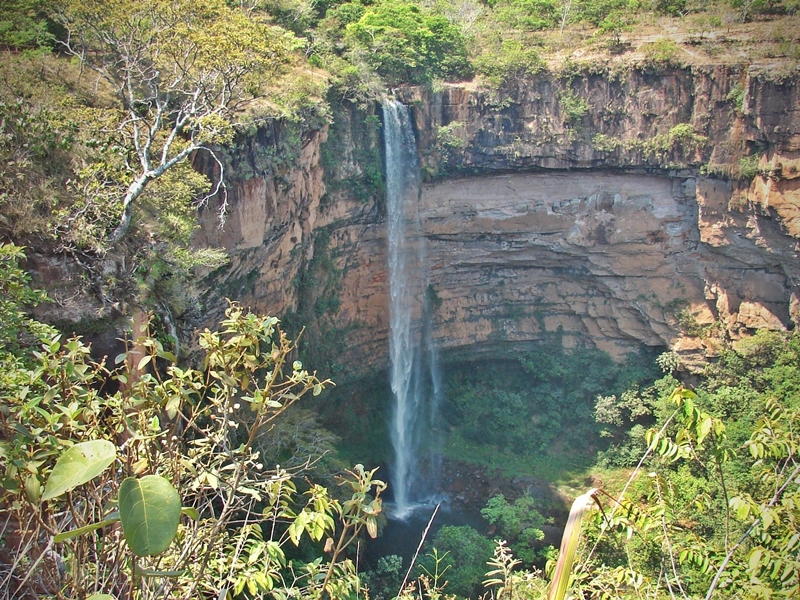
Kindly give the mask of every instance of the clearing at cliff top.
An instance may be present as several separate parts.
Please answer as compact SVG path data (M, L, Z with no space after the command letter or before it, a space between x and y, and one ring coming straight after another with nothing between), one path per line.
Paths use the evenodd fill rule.
M770 69L782 66L788 71L796 69L800 55L800 16L793 15L755 23L734 23L715 25L701 15L692 15L682 19L662 17L652 23L638 26L620 35L618 45L592 28L579 25L561 35L558 31L543 32L536 34L542 49L543 58L550 69L559 70L571 61L582 63L602 62L611 66L623 67L631 64L654 63L666 63L678 66L734 64L750 64Z

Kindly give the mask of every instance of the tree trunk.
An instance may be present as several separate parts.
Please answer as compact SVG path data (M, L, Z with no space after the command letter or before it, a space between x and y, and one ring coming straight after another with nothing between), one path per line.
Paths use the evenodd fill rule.
M154 177L148 173L137 178L129 187L123 202L123 212L118 225L110 235L107 240L110 246L114 246L122 240L126 234L130 226L132 216L133 204L143 192L146 186Z

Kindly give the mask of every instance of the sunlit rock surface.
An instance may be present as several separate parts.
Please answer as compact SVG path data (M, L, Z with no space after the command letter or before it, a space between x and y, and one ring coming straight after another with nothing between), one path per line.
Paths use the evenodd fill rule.
M792 329L800 318L800 100L796 75L779 78L747 68L637 70L612 76L606 73L559 79L548 75L500 94L451 85L436 93L418 88L400 90L400 97L412 107L422 163L433 182L424 185L420 201L435 305L434 338L450 355L520 349L546 337L559 336L565 345L589 343L618 356L641 345L673 347L688 363L716 353L720 339L749 335L755 328ZM380 198L359 199L346 183L365 171L354 149L378 151L380 137L353 133L370 114L351 108L335 113L340 133L337 147L325 146L328 128L306 133L298 163L279 172L266 171L238 182L229 189L230 214L225 229L218 229L213 204L204 214L198 242L223 245L231 251L231 264L208 277L209 320L219 314L223 295L235 298L257 310L279 315L296 308L302 299L297 280L317 252L320 231L327 232L327 250L338 268L338 311L330 318L342 335L336 359L364 370L385 367L388 356L388 291L385 214ZM675 126L684 124L701 139L697 145L681 139L655 154L641 144L667 137ZM585 99L588 111L578 119L562 114L558 93ZM737 179L740 159L757 154L759 173L751 180ZM320 157L326 149L342 159L326 172ZM730 99L738 87L743 90L740 106Z

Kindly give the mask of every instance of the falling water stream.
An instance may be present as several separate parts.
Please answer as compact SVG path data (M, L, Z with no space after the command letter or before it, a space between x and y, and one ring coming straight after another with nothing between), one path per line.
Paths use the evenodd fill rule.
M405 519L430 490L420 479L420 444L431 439L431 418L439 393L439 380L435 350L431 341L429 313L426 300L427 278L424 241L419 218L420 174L415 138L407 106L387 98L383 103L387 186L388 250L390 290L390 381L394 402L390 426L394 455L390 477L394 498L393 518ZM432 469L429 461L425 470L430 478Z

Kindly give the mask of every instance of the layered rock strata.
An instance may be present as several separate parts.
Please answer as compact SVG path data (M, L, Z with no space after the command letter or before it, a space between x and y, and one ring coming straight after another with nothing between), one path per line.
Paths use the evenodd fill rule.
M546 74L502 93L451 85L436 93L421 89L404 89L400 96L413 107L422 162L429 179L420 196L435 309L433 335L439 346L456 354L523 348L545 337L559 336L566 345L591 344L619 355L641 345L673 347L689 360L714 353L719 338L745 336L757 328L791 329L800 318L800 105L796 74L782 78L745 68L720 67L701 70L642 69L619 75L583 73L561 78ZM366 176L365 156L379 151L378 133L364 134L364 122L375 122L375 116L352 108L336 111L333 144L326 127L305 134L298 161L279 174L269 170L242 179L229 189L230 215L220 232L210 209L198 240L227 247L232 264L210 277L209 305L219 307L221 295L232 296L259 311L281 314L295 310L327 284L318 278L305 287L296 285L316 254L329 252L336 274L336 302L324 310L341 336L336 359L365 370L386 365L388 316L385 224L380 195L357 194L354 186ZM325 248L316 243L324 230Z

